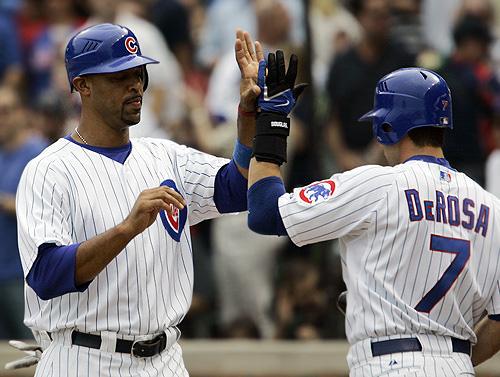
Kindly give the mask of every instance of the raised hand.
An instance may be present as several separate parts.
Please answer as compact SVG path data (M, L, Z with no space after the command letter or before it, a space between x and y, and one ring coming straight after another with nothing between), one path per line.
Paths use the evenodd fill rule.
M257 84L259 65L259 61L264 60L264 55L261 44L257 41L254 44L249 33L240 29L238 29L236 33L235 50L236 61L237 61L241 74L240 89L240 106L245 111L251 112L256 110L256 100L261 92L261 90Z
M259 62L258 77L258 85L261 89L261 93L258 100L258 106L262 112L272 112L280 114L287 115L291 112L298 98L307 85L303 83L295 85L298 67L298 59L295 54L291 54L287 71L285 67L285 61L283 51L277 49L276 53L269 53L267 62L263 60Z

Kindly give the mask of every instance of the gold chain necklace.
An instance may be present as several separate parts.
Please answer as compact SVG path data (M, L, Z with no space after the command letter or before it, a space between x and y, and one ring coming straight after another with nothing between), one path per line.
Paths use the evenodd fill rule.
M88 145L88 144L84 137L79 133L78 128L77 126L75 129L75 131L80 138L83 142L84 144Z

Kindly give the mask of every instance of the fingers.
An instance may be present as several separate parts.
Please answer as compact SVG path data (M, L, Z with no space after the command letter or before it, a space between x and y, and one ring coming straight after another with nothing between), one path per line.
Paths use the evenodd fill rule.
M255 97L256 98L260 95L261 91L260 87L256 85L255 85L253 86L252 86L251 90Z
M243 34L243 30L238 28L237 30L236 28L236 39L240 40L244 40Z
M243 42L239 39L236 39L235 44L235 55L237 63L240 69L241 70L244 66L248 65L248 63L243 46Z
M183 200L182 197L176 197L174 196L170 193L159 193L158 199L159 199L163 200L166 204L173 205L179 209L183 209L185 205Z
M161 198L166 202L175 206L180 209L183 209L186 204L184 199L179 193L172 189L164 186L161 186L162 189L163 187L165 191L164 193L160 193L160 198Z
M249 61L251 60L251 56L246 39L247 39L247 35L246 37L247 32L243 31L241 35L240 41L242 42L243 51L244 51L246 59ZM248 38L250 38L249 35L248 36Z
M259 62L264 59L264 54L262 46L260 43L261 42L256 41L255 44L255 49L256 53L257 61L260 61Z
M297 76L298 64L298 59L296 55L292 54L289 61L288 68L287 73L286 71L285 81L288 87L293 88L294 88L295 82Z
M246 52L247 50L249 54L251 59L254 61L258 61L257 58L255 51L254 52L253 42L249 33L245 31L243 34L245 40Z
M168 214L172 215L175 207L171 204L162 199L153 199L155 200L148 201L146 205L145 204L145 209L148 213L150 211L154 211L158 212L161 210L165 210Z
M152 189L144 190L141 194L144 200L150 201L157 200L161 200L167 205L172 204L179 209L183 209L186 203L182 196L177 192L171 188L166 186L162 186ZM164 208L163 206L159 206L160 208Z
M296 100L297 100L300 95L301 95L304 90L304 89L309 85L305 83L301 83L299 84L293 88L293 95Z
M285 73L286 71L284 58L284 54L282 50L277 50L276 53L276 65L277 63L276 72L277 74L278 84L281 84L285 82Z
M267 66L268 72L266 80L266 83L276 83L277 77L277 72L276 55L273 53L269 53L268 56Z
M28 344L22 341L16 340L9 340L9 345L19 350L24 351L31 351L40 350L41 352L41 347L37 344Z
M10 362L6 363L5 365L5 369L10 370L25 368L27 368L37 364L39 361L39 357L29 356L24 357L24 358Z

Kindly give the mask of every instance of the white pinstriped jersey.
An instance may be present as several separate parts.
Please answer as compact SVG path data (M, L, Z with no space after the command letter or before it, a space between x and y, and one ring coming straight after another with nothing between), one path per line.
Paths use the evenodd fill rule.
M25 323L32 329L50 331L77 327L80 331L89 332L105 330L132 335L152 334L179 323L186 314L191 302L193 281L192 253L189 226L219 215L213 200L215 175L228 160L214 157L169 141L143 138L131 140L132 146L131 153L123 164L61 138L28 164L20 181L17 196L19 247L24 271L27 275L37 255L37 247L45 242L63 245L83 242L117 225L128 215L140 192L148 188L158 187L163 181L174 182L187 204L187 219L181 210L177 217L158 216L155 223L131 241L123 251L96 277L85 291L67 294L45 301L40 299L30 287L26 286L26 306Z
M450 336L477 341L473 329L485 309L490 314L500 314L500 201L465 175L437 163L414 160L393 167L363 166L296 190L291 194L285 194L279 200L280 212L289 235L298 246L339 238L344 279L348 292L346 320L346 334L349 342L353 344L364 339L409 334L430 334Z

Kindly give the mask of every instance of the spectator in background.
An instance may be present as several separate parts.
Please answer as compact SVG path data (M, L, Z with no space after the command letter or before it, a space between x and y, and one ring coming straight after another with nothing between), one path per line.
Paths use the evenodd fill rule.
M427 45L442 55L447 56L451 54L453 49L453 39L451 31L458 20L465 14L474 15L485 20L489 19L492 22L495 13L493 7L499 1L485 0L422 0L422 10L421 15L423 35Z
M486 158L494 147L492 132L492 127L499 114L500 86L489 61L489 47L492 41L492 35L486 23L481 19L475 16L465 15L455 26L453 33L455 48L439 72L447 82L453 94L453 113L455 121L453 132L446 135L445 144L445 153L451 165L462 171L482 185L485 183L484 168Z
M15 200L15 195L20 178L26 164L43 150L48 145L46 141L33 133L27 126L27 114L16 91L3 86L0 90L0 172L0 223L1 240L0 253L0 296L2 300L2 308L0 312L0 339L16 338L21 339L32 338L31 332L23 325L24 307L24 279L20 261L17 240L17 230Z
M180 0L156 0L153 5L151 11L152 20L161 32L164 37L166 42L170 49L176 57L186 77L192 69L192 65L194 60L194 45L191 37L189 8Z
M46 0L43 4L43 11L46 17L47 23L33 43L28 53L28 90L30 94L30 99L35 103L48 92L53 91L53 66L59 61L62 51L70 35L82 25L84 21L78 14L75 1L61 0Z
M277 288L277 295L275 300L276 322L276 337L280 339L287 339L310 340L324 338L328 332L329 322L329 307L331 303L320 279L321 275L320 270L317 265L306 259L302 258L297 258L286 261L283 268L283 276Z
M24 0L16 15L17 21L16 27L19 32L20 42L23 56L25 57L28 53L33 43L46 27L47 23L45 17L43 3L37 0Z
M500 198L500 138L500 119L497 119L496 126L493 131L495 143L496 148L488 157L486 164L486 189L493 194Z
M211 115L217 123L227 122L228 121L233 124L236 120L236 114L234 109L238 107L240 74L238 68L234 63L234 48L232 45L217 61L210 76L206 100L206 105ZM273 51L278 48L287 52L293 52L300 55L300 48L294 44L291 37L292 21L291 16L287 7L282 0L254 0L252 3L252 11L256 16L257 31L255 34L257 39L262 45L264 49L266 58L268 51Z
M203 0L155 0L151 10L152 20L162 33L165 38L168 45L176 57L182 70L185 84L188 98L192 93L196 96L205 96L208 84L208 75L205 69L196 63L196 45L200 38L200 32L203 22L205 11L205 5Z
M422 0L393 0L391 3L392 12L394 20L394 25L392 29L392 38L404 46L412 55L416 56L427 47L424 39L420 16L421 12L421 4Z
M256 235L248 229L246 215L242 214L221 219L215 219L212 224L213 258L220 313L219 325L224 336L233 337L236 333L254 337L256 328L258 336L269 339L275 332L273 319L271 315L271 305L273 297L273 282L275 259L279 250L287 241L283 238L272 238ZM234 109L238 108L240 75L238 68L234 63L234 48L217 61L210 78L206 102L211 119L204 113L202 104L191 112L198 146L207 152L229 157L233 148L236 118ZM294 52L300 55L300 48L294 47L291 35L292 25L292 18L285 3L281 0L256 0L252 2L256 16L257 31L256 38L262 45L265 51L273 51L277 49ZM294 142L306 139L302 136L301 127L293 127L292 134ZM289 150L292 156L294 145L290 145Z
M213 0L209 5L206 12L205 22L200 34L201 38L199 42L198 58L201 64L211 70L221 55L222 56L233 47L234 31L238 28L246 30L252 35L256 35L257 25L256 15L254 5L255 0ZM281 0L288 11L293 26L291 30L291 38L293 43L297 45L301 45L305 39L304 17L303 0Z
M425 40L427 45L442 55L449 55L452 49L453 42L450 31L453 27L456 17L459 8L463 2L463 0L422 0L422 11L421 16L423 28L422 29Z
M388 0L351 0L348 4L350 10L360 23L362 30L362 37L359 43L351 47L344 53L337 55L330 69L327 87L330 104L330 119L327 129L328 145L338 167L341 171L348 170L367 163L379 163L382 158L381 150L373 139L371 129L360 127L357 121L364 109L372 107L373 95L373 88L381 77L390 72L402 67L412 66L415 58L405 50L404 46L398 44L391 40L391 14Z
M86 26L107 22L114 23L126 26L133 30L141 43L141 50L144 55L155 56L163 64L148 66L149 82L148 90L144 95L144 99L140 123L130 129L130 137L150 137L167 138L182 143L188 143L186 129L183 124L186 114L184 102L185 90L182 73L176 58L169 49L161 33L156 26L144 18L147 13L146 2L126 0L88 0L92 16L88 21Z
M455 23L462 19L466 16L471 16L475 17L480 20L486 25L490 28L494 26L495 18L495 10L493 4L491 0L463 0L455 15Z
M20 3L18 0L5 0L0 3L0 34L2 37L2 47L0 50L0 85L9 86L15 89L19 89L22 79L22 72L21 49L20 41L17 28L16 27L15 19Z
M65 108L66 102L59 96L54 94L52 95L48 94L39 99L32 110L34 123L31 128L38 130L51 144L67 134L66 126L67 116L67 109Z
M346 10L339 0L313 0L310 2L309 15L309 24L311 28L312 58L312 74L314 86L320 92L324 91L328 75L329 67L336 54L344 52L353 44L359 42L360 36L360 29L358 23L351 13Z

